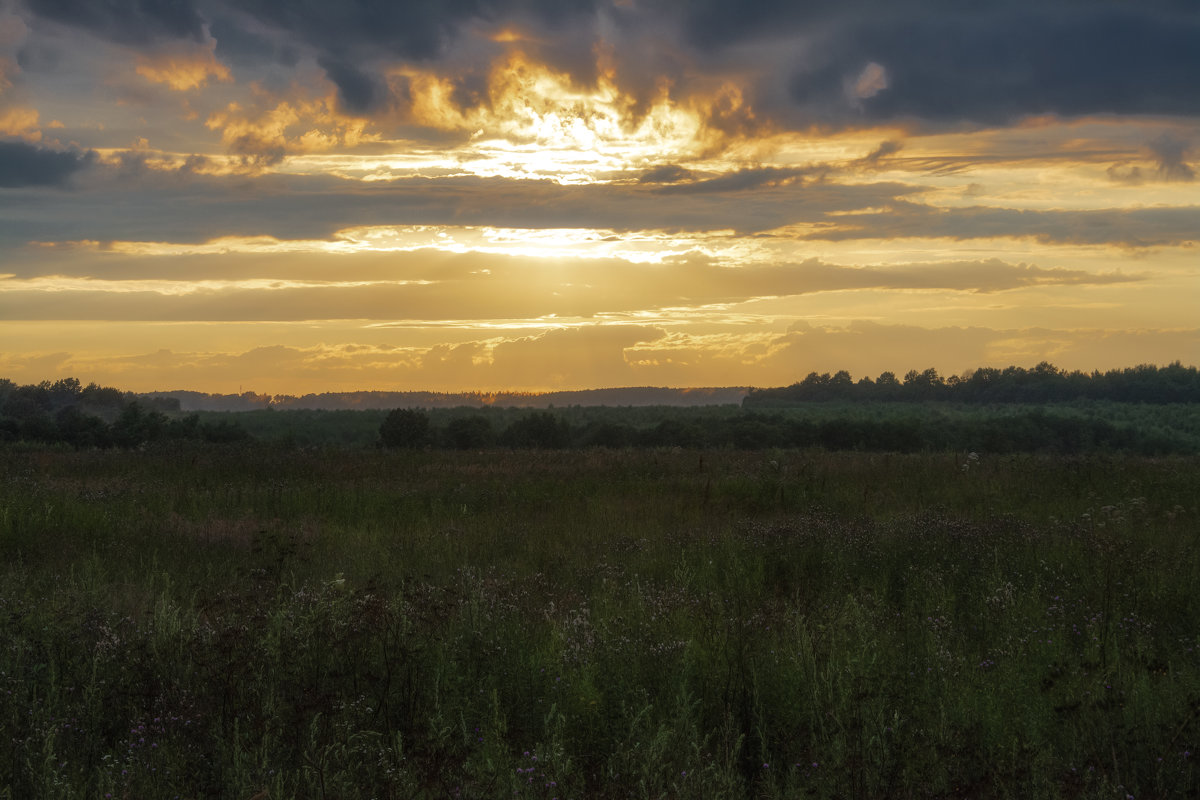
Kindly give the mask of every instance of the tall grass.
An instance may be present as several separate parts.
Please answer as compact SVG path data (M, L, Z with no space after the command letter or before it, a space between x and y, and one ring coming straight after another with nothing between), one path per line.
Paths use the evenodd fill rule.
M965 456L641 451L391 453L207 447L129 453L8 451L0 467L0 796L57 798L628 797L1164 797L1195 794L1200 737L1199 460L1119 457L970 459Z

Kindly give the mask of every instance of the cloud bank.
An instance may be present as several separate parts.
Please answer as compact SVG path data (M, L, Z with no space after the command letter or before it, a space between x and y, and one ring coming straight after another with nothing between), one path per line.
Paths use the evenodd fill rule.
M17 344L6 362L23 376L85 368L141 380L182 375L186 364L210 383L274 360L279 382L337 382L438 387L787 382L814 369L936 366L944 372L1003 360L1108 369L1143 359L1195 361L1194 310L1200 183L1196 179L1200 133L1200 12L1191 0L1017 0L995 5L953 1L459 0L402 3L260 0L12 0L0 6L0 335ZM165 353L145 353L131 332L154 328ZM87 328L85 349L66 335Z

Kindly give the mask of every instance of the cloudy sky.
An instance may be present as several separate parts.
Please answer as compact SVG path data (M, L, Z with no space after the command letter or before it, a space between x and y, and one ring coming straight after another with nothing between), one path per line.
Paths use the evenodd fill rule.
M361 389L549 389L639 385L783 385L816 371L847 369L856 377L935 367L943 373L1048 360L1070 370L1200 361L1200 6L1193 0L1013 0L993 3L917 0L0 0L0 374L22 383L69 376L124 388L291 393Z

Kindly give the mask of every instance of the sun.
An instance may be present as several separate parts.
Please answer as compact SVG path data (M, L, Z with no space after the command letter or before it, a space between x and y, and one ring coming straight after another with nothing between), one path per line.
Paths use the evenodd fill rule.
M602 69L592 85L581 85L570 76L517 51L510 52L491 66L484 95L473 104L457 100L453 78L408 66L396 69L389 78L406 83L412 122L435 130L467 133L469 157L460 162L464 170L487 177L550 179L562 183L588 183L609 180L624 173L663 162L695 159L711 149L715 133L706 122L705 110L693 98L685 102L671 98L669 83L661 83L647 103L618 87L614 72Z

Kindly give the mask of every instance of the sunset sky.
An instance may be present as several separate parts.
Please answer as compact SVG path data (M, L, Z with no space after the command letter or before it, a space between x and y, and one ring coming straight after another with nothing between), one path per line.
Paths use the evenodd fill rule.
M409 0L0 0L0 376L25 383L68 376L137 391L542 390L622 386L786 385L814 371L849 370L855 378L934 366L946 376L975 367L1038 364L1085 370L1200 360L1200 5L1196 1L1024 0L975 4L952 0Z

